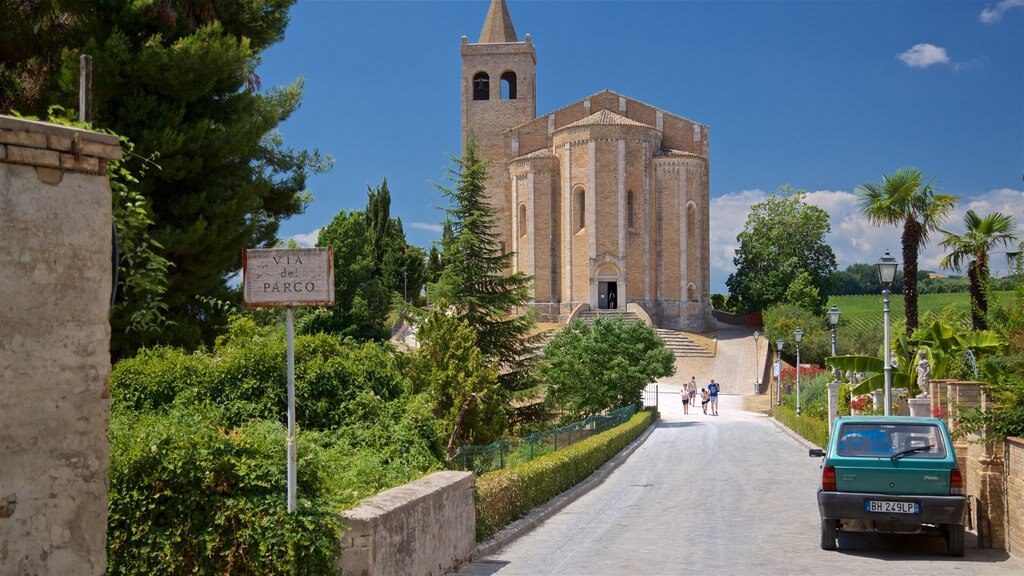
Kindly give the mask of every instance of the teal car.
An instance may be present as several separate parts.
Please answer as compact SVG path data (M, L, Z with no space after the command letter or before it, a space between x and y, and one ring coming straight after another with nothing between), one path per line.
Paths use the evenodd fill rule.
M810 457L823 457L821 486L817 494L821 525L821 549L836 550L838 531L941 535L945 538L948 554L963 557L965 549L965 506L964 485L947 427L941 419L912 417L855 416L837 418L826 450L810 449Z

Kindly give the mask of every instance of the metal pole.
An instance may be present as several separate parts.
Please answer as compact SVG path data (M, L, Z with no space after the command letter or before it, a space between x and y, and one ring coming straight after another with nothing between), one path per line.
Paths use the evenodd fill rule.
M92 57L88 55L80 55L80 75L79 98L79 118L84 122L88 122L92 120L91 114L92 102Z
M800 345L798 341L796 344L796 374L797 396L796 415L799 416L801 415L800 393Z
M834 358L837 353L837 349L836 330L837 326L833 325L831 328L831 354ZM840 381L840 372L839 368L834 368L832 372L833 374L833 381L838 382Z
M754 395L758 394L759 390L758 355L759 348L758 343L758 334L755 330L754 336L755 348L755 384Z
M287 505L289 514L296 510L297 460L295 442L295 395L294 372L294 310L289 305L286 309L287 369L287 401L288 421L287 444Z
M885 405L884 410L884 415L891 416L891 408L892 404L891 391L891 384L892 380L890 356L890 313L889 292L888 288L883 288L883 300L884 304L883 308L884 320L884 354L883 358L885 379L884 398Z

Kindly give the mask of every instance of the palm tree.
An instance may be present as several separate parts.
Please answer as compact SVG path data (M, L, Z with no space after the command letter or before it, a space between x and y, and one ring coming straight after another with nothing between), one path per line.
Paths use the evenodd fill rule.
M918 327L917 285L918 259L919 250L925 246L930 233L936 230L957 203L958 196L936 194L930 182L922 187L923 177L921 171L915 168L902 168L889 176L883 175L882 183L867 183L857 188L859 209L874 226L902 224L903 286L907 337Z
M945 238L939 245L951 251L940 262L941 267L962 273L966 267L970 283L969 287L972 303L972 325L975 330L987 330L986 316L988 309L986 290L986 282L989 277L988 261L990 252L998 244L1008 247L1019 239L1013 231L1015 225L1013 217L998 212L990 213L983 218L978 216L973 210L968 210L964 218L966 231L960 236L944 230Z

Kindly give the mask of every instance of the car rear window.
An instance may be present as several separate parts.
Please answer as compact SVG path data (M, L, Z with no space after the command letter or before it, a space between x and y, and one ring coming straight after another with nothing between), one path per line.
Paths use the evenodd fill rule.
M847 423L840 427L837 454L841 456L880 457L892 457L898 455L902 458L925 459L940 459L946 457L946 448L940 428L933 424L848 423Z

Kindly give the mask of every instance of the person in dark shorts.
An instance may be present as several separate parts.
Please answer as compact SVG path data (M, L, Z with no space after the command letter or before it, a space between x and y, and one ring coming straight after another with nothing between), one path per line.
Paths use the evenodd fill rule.
M712 378L708 387L710 406L713 415L718 415L718 398L720 389L720 385Z
M707 407L710 400L710 396L708 390L702 387L701 392L701 396L702 400L701 401L703 413L706 415L707 413Z

